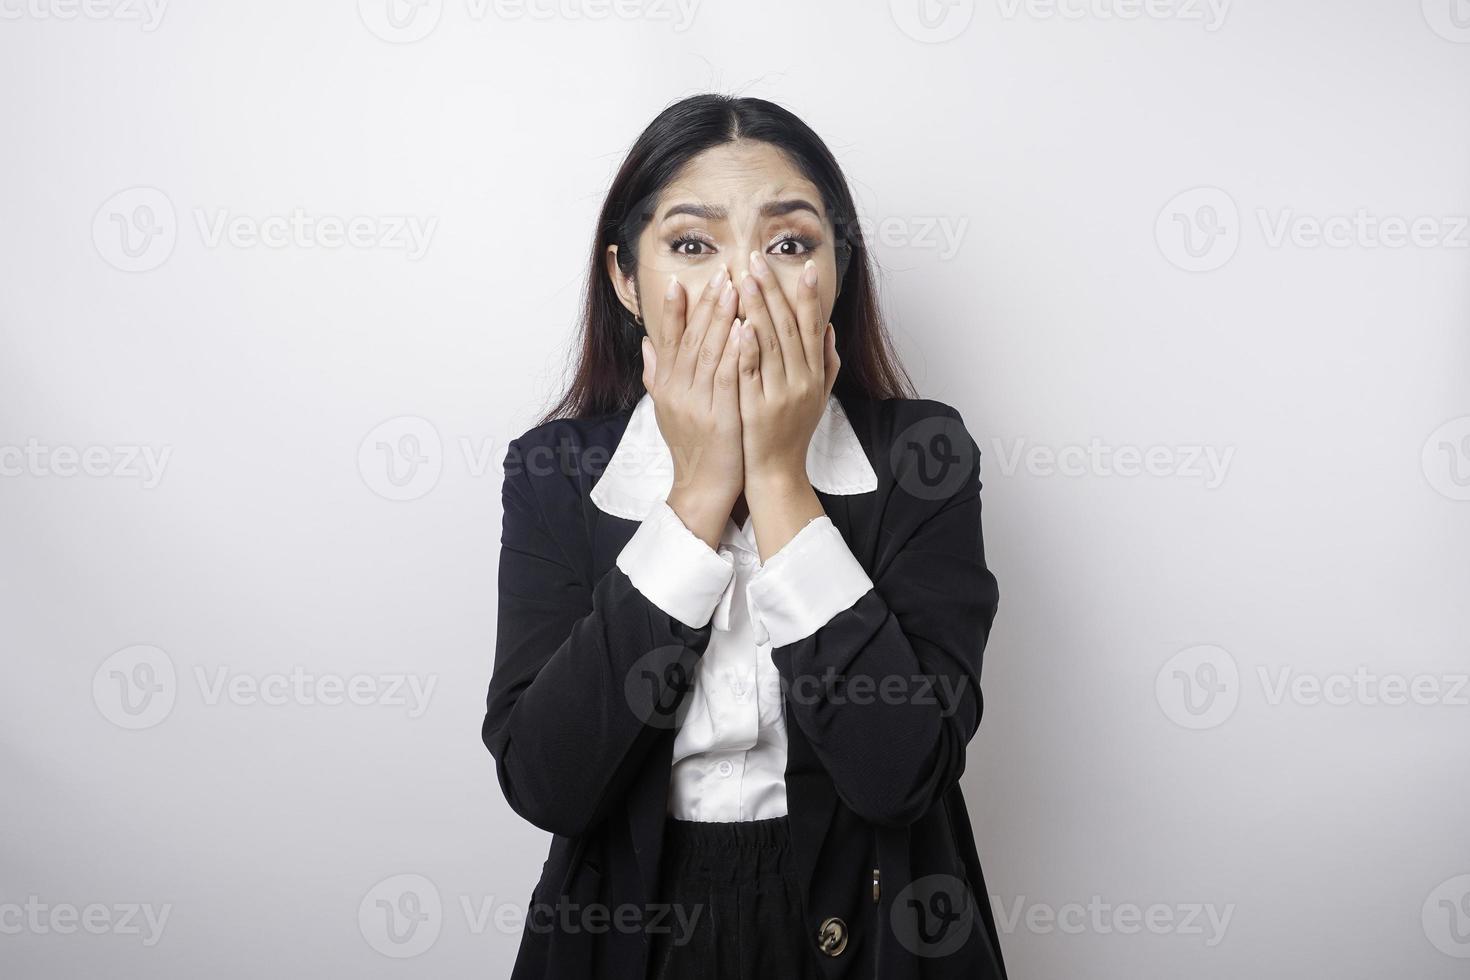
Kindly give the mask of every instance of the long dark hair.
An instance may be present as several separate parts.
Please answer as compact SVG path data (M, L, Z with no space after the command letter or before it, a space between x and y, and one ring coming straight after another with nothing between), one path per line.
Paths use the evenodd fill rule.
M647 126L629 151L609 189L600 214L588 268L575 372L567 390L539 422L565 417L592 417L627 410L643 395L640 341L644 331L621 303L606 271L606 248L618 245L617 261L624 276L635 276L638 239L650 218L658 195L691 159L711 147L742 139L768 143L780 150L821 192L823 206L836 231L838 290L832 314L841 366L833 392L878 398L914 397L913 384L900 364L882 322L873 283L870 259L847 183L834 157L816 133L790 111L762 99L701 93L668 106Z

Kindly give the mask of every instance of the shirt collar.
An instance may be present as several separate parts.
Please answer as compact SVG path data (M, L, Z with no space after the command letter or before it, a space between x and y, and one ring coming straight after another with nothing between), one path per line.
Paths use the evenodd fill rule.
M600 510L614 516L641 521L655 503L666 498L673 485L673 456L657 425L652 396L645 392L633 409L623 436L589 497ZM831 393L810 442L806 462L808 478L815 489L829 494L842 495L870 492L877 488L877 477L839 399Z

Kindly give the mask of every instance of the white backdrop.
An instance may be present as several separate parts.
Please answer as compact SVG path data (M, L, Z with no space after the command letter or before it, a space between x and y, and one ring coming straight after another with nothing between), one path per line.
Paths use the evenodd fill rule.
M1003 596L983 676L986 713L963 779L1013 978L1463 978L1470 955L1470 658L1465 597L1470 593L1470 124L1470 5L1463 1L917 0L874 4L433 0L353 3L0 0L0 224L0 825L0 973L7 977L505 977L549 837L508 810L478 734L494 639L501 458L561 384L594 214L614 168L639 130L670 100L711 88L778 100L827 138L853 183L881 266L884 309L921 394L955 404L982 445L987 550Z

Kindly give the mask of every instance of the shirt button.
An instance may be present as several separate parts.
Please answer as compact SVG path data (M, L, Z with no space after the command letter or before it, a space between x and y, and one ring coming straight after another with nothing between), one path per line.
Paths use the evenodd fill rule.
M717 770L720 776L727 777L733 772L733 764L727 760L723 760L718 763Z
M742 551L736 555L736 561L742 566L749 566L754 560L750 554Z

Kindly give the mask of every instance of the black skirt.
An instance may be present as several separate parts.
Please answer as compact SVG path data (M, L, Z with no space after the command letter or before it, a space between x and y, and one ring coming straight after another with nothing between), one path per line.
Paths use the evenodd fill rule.
M658 900L673 907L664 918L670 928L651 933L648 980L815 980L820 976L814 938L806 936L799 880L790 849L789 821L786 816L750 821L712 822L683 820L666 817Z

